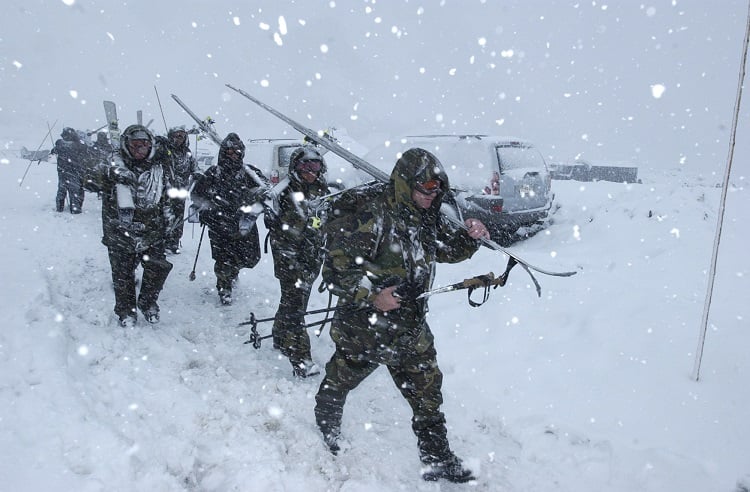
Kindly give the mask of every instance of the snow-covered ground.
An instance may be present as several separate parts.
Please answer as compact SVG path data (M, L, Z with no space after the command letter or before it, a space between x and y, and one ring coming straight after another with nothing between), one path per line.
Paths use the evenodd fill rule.
M189 281L201 230L186 225L183 254L169 257L175 266L161 295L162 323L125 330L115 325L109 264L100 239L100 201L88 193L82 216L54 213L55 165L33 165L22 187L17 186L27 162L7 157L0 165L0 272L2 276L0 355L0 490L55 491L284 491L482 490L535 491L739 491L750 486L749 360L747 235L750 198L743 176L732 178L700 382L691 380L705 295L720 195L718 179L642 171L643 184L552 182L559 206L548 229L511 248L523 258L550 269L579 271L570 279L537 275L544 291L538 299L524 271L516 267L506 288L495 290L484 307L470 308L462 292L432 297L430 318L445 379L445 410L453 449L477 472L477 484L423 483L408 409L382 367L351 394L343 417L344 451L335 459L325 450L314 422L313 404L320 376L301 381L292 378L289 364L266 343L258 351L245 344L250 330L237 325L251 315L273 316L279 293L268 254L254 270L242 270L233 307L219 307L207 240L198 258L196 281ZM437 285L504 268L506 256L483 248L470 262L439 266ZM313 341L314 360L323 366L333 349L327 330ZM326 298L315 294L309 307L325 307Z

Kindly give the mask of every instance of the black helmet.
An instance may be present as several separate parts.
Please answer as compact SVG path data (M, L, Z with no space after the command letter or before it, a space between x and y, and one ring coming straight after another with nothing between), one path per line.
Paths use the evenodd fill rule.
M79 139L78 134L74 128L70 127L65 127L62 131L61 136L63 140L70 141L74 141Z
M154 136L144 125L135 124L127 127L123 132L121 138L121 150L128 158L132 159L133 157L130 153L128 144L132 140L148 140L151 145L151 150L146 159L150 159L154 156L156 149L155 140Z

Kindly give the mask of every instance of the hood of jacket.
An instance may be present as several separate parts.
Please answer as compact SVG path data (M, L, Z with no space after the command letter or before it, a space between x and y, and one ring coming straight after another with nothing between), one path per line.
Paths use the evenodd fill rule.
M182 150L184 151L189 150L189 139L187 136L187 131L184 125L173 127L168 130L167 137L170 147L176 150ZM174 134L178 132L182 132L186 134L186 137L180 145L176 146L172 143Z
M79 139L78 132L77 134L76 130L70 127L66 127L62 130L61 134L61 138L66 141L78 141Z
M157 147L156 139L151 131L142 125L135 124L127 127L123 132L121 136L121 140L120 153L125 165L137 171L142 172L152 166L152 159L156 153ZM130 140L148 140L151 144L151 151L145 159L138 160L134 159L129 150L129 145Z
M244 158L245 146L240 137L235 133L229 133L221 143L217 163L220 169L233 172L237 171L243 167L243 163L242 159L235 161L229 158L226 154L227 150L232 149L236 151L240 151Z
M450 192L448 177L439 159L433 154L423 148L411 148L404 152L395 165L391 173L387 191L389 201L392 207L398 210L400 214L415 215L421 211L414 202L412 198L412 191L416 183L421 183L433 179L440 179L442 192L435 197L429 210L427 210L428 214L433 217L433 221L437 219L444 195Z

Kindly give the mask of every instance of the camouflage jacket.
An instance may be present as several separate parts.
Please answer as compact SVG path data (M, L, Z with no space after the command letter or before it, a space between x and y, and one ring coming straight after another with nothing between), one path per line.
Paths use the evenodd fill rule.
M339 296L338 306L357 308L338 310L330 333L338 348L346 353L370 360L388 362L412 352L422 352L431 346L433 338L425 320L427 300L415 298L431 287L436 262L454 263L470 258L481 244L468 236L466 232L443 219L439 211L441 196L435 199L430 210L419 209L410 197L415 176L440 177L445 194L449 191L448 180L439 162L429 153L421 154L409 151L397 162L385 191L355 215L338 219L331 228L328 249L329 253L323 269L323 279L333 293ZM398 284L397 291L402 298L400 308L386 313L378 312L370 302L379 289Z
M197 162L186 144L185 146L178 148L170 147L169 150L171 158L170 160L172 172L173 186L179 189L187 189L198 172Z
M89 157L89 150L87 146L76 137L72 139L58 139L50 153L57 155L57 165L58 171L75 175L83 176L86 162Z
M321 173L316 181L310 184L299 179L295 173L289 173L289 185L279 193L274 205L275 214L267 210L265 217L273 255L275 276L280 279L285 278L301 279L312 282L320 271L323 259L324 234L321 227L320 198L328 194L329 190L325 180L325 175Z
M239 235L240 229L240 220L259 200L266 187L267 180L260 170L250 165L242 164L236 168L230 166L221 158L218 163L207 170L205 174L198 178L191 193L191 199L200 209L200 222L206 224L213 233L228 238L232 238Z
M170 207L166 206L168 202L168 191L170 186L165 176L165 168L170 164L165 161L166 152L155 152L154 157L137 162L121 151L113 154L111 161L102 161L87 174L87 189L102 192L102 204L103 244L109 247L128 249L140 252L151 246L163 245L166 228L175 221ZM118 206L117 183L125 183L130 191L134 206L132 221L123 219ZM121 177L125 175L130 176L126 183Z

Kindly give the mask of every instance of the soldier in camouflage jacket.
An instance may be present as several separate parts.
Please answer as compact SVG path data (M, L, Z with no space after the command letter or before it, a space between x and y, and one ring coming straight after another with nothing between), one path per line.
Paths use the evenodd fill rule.
M281 295L272 330L274 346L290 359L295 376L305 377L320 373L318 369L312 362L309 337L304 325L304 317L313 283L320 271L323 260L322 251L324 236L322 232L317 199L329 193L325 176L326 168L324 159L314 147L304 146L294 151L290 157L288 172L289 184L279 195L274 207L278 212L273 216L267 211L265 215L265 222L269 232L274 264L274 273L280 283Z
M108 248L115 294L115 311L122 326L131 326L136 320L136 304L148 322L156 324L159 320L159 309L157 299L173 265L165 259L164 238L169 224L173 223L173 216L167 204L170 185L164 171L169 166L167 151L158 144L153 134L143 125L131 125L123 131L120 150L114 153L111 160L100 161L87 177L87 189L102 193L103 244ZM118 184L126 185L120 190L131 195L134 208L131 216L118 206L126 198L117 196ZM140 291L136 302L135 270L139 264L144 268Z
M456 227L443 219L439 211L443 196L450 192L448 179L439 160L424 149L415 148L406 151L396 163L385 191L357 214L337 220L330 225L329 254L323 269L323 280L338 298L338 308L330 331L337 348L326 366L326 373L316 396L316 420L331 451L336 454L344 403L348 394L381 364L387 367L397 387L413 410L412 427L417 437L420 457L424 464L423 476L427 481L443 478L458 482L472 480L472 474L450 450L444 416L440 409L442 402L442 374L437 364L432 332L426 323L427 301L416 297L429 289L433 280L435 262L459 262L472 256L479 246L479 238L488 236L485 226L476 219L467 219L468 232Z

